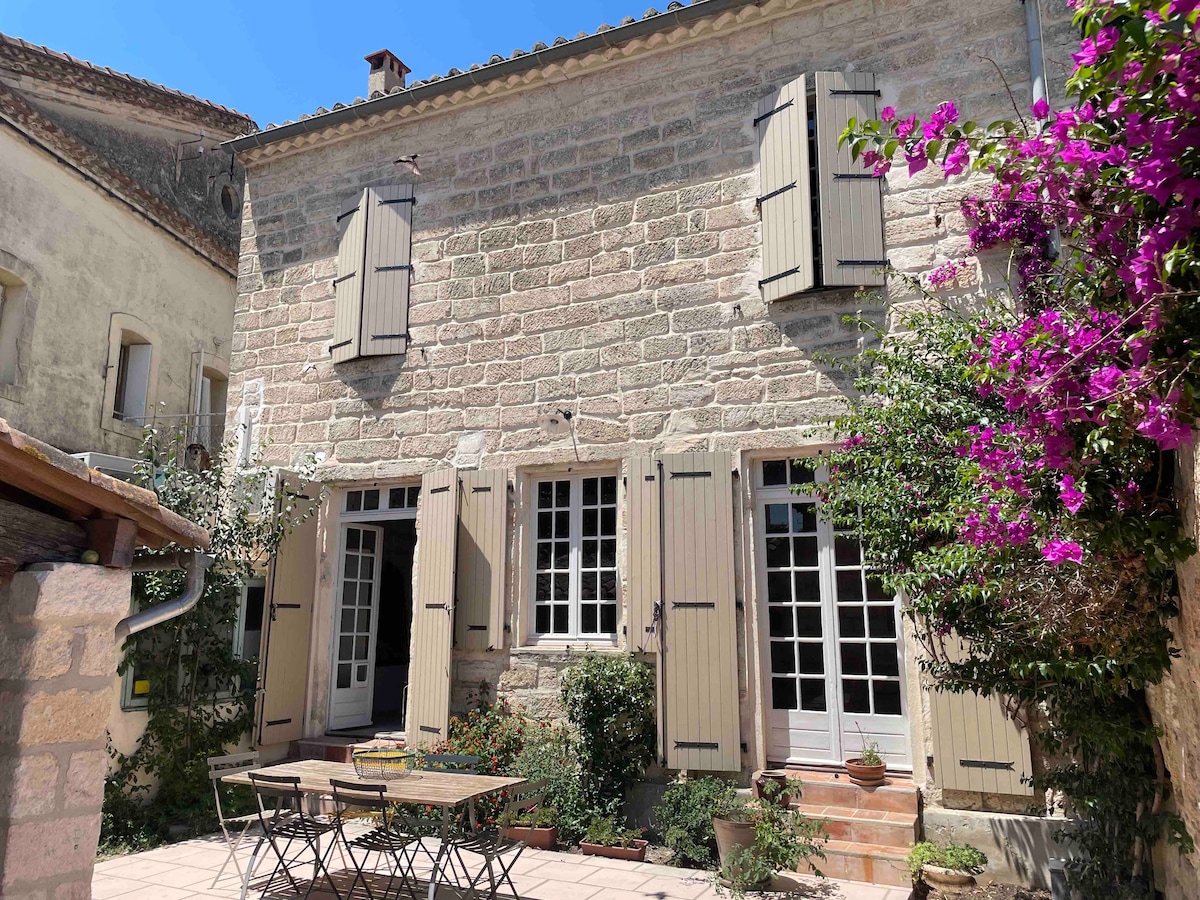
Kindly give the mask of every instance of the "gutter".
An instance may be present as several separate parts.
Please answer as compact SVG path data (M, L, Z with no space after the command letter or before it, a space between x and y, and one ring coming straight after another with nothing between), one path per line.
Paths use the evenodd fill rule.
M223 142L221 146L238 153L357 120L364 120L391 109L416 104L435 97L543 67L555 62L594 51L614 48L630 40L652 34L673 26L686 26L697 20L732 9L763 5L768 0L696 0L691 5L601 32L478 68L401 91L264 131Z
M178 568L186 572L185 592L175 599L132 614L122 619L115 627L115 634L118 644L134 634L184 614L194 607L203 593L205 570L213 564L214 558L206 554L187 551L181 551L172 554L136 557L131 567L134 572L162 571Z

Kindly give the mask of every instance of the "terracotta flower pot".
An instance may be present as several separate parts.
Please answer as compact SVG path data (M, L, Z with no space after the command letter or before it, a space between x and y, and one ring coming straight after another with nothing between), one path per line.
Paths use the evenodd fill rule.
M925 864L922 868L922 877L926 884L936 889L939 894L957 895L964 893L976 884L976 880L973 874L959 870L950 869L929 864Z
M792 798L789 789L789 780L785 771L778 769L767 769L760 772L755 776L752 782L752 792L754 797L758 799L764 799L763 786L767 783L773 783L778 785L780 790L772 795L772 802L782 807L789 807Z
M502 828L501 832L504 837L512 840L523 841L531 848L543 850L552 850L557 846L558 826L532 828L518 824Z
M844 764L851 781L858 785L866 787L876 787L884 784L886 769L886 763L875 765L862 765L857 758L846 760Z
M721 866L724 867L729 856L734 850L750 848L754 843L754 823L733 821L714 817L713 823ZM765 888L770 882L764 882L751 887L756 890ZM721 879L722 886L729 887L730 883L726 879Z
M644 861L649 841L638 839L632 841L628 847L595 844L584 841L580 841L580 848L583 854L632 861Z

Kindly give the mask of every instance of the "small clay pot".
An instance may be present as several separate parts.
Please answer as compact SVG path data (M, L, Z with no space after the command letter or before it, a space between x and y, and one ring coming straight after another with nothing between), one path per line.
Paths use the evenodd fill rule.
M752 795L758 799L764 799L763 785L768 782L776 784L781 788L771 796L772 801L777 805L785 808L789 806L792 798L789 789L789 781L786 771L777 769L767 769L759 772L752 781Z
M944 894L953 896L964 893L976 884L976 879L971 873L927 864L922 866L922 878L926 884L937 890L939 894Z
M884 784L886 769L886 763L875 765L864 765L860 763L858 758L846 760L844 764L851 781L858 785L866 787L876 787Z

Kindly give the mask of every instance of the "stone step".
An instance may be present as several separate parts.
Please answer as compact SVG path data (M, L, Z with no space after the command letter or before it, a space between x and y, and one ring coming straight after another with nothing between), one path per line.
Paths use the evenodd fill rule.
M786 769L788 777L802 780L802 789L799 801L807 805L906 813L916 815L919 811L919 790L909 779L890 775L881 786L869 788L856 785L843 773L794 769Z
M886 811L857 809L833 806L823 806L806 803L792 803L793 807L810 818L824 821L826 831L831 839L894 848L906 854L918 837L918 818L916 814Z
M826 876L830 878L902 887L912 887L912 880L905 859L907 851L892 847L865 843L837 840L831 840L824 846L825 860L813 859L814 864ZM804 865L798 870L803 873L808 871Z

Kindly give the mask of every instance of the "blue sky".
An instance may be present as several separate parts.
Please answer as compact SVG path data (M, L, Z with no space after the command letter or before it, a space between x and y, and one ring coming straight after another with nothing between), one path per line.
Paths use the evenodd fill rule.
M252 116L262 126L365 94L367 67L362 56L387 46L412 69L411 80L485 61L495 52L507 57L516 47L529 49L533 43L593 30L603 22L615 25L627 14L640 18L651 0L321 0L209 0L203 3L174 0L0 0L0 31L235 108Z

